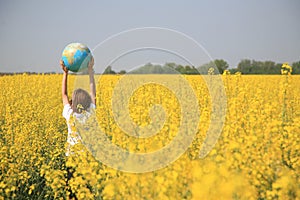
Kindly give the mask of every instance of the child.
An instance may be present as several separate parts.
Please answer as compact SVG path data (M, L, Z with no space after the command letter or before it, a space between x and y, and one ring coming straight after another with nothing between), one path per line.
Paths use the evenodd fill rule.
M90 94L86 91L80 88L75 90L72 95L72 99L73 100L69 101L67 93L67 84L68 70L61 59L60 64L64 72L63 76L62 85L62 99L64 108L63 109L63 117L66 119L68 127L68 135L67 139L68 147L66 154L68 157L70 154L70 147L78 143L81 139L80 135L76 132L72 131L72 126L71 128L70 120L71 116L75 118L80 121L84 121L86 116L82 113L87 112L88 114L91 109L95 109L96 99L95 101L96 94L96 90L94 78L94 72L93 68L94 62L93 56L88 65L88 69L90 86Z
M62 87L62 99L64 108L63 109L63 117L66 119L68 127L68 134L67 141L68 145L66 153L66 156L69 156L71 153L71 147L80 142L81 138L79 134L76 130L74 132L74 124L70 124L71 118L75 118L81 122L85 122L85 117L87 117L91 109L95 109L96 101L95 96L96 98L96 90L94 78L94 72L93 68L94 62L93 56L88 65L88 69L90 86L90 94L86 91L80 88L75 90L72 95L72 99L70 102L68 98L67 86L68 70L65 66L63 61L61 59L60 64L64 72L63 74ZM71 167L67 167L67 180L66 184L68 188L69 186L69 182L73 175L75 169ZM69 188L69 199L77 199L75 193Z

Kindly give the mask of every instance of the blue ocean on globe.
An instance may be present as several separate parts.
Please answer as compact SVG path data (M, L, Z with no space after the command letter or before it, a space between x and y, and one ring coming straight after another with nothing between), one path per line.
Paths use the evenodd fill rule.
M85 45L81 43L72 43L68 45L67 45L63 51L62 55L62 59L64 63L68 70L75 72L81 71L85 70L88 66L88 63L91 59L91 52L89 48Z

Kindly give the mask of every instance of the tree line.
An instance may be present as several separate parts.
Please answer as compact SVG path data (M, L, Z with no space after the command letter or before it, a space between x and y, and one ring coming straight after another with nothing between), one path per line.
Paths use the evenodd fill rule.
M184 65L173 63L166 63L163 65L148 63L142 66L137 69L128 72L128 74L179 74L177 73L184 74L208 74L209 68L213 67L217 68L220 74L223 74L224 71L227 70L232 74L239 72L243 74L281 74L281 68L284 63L276 63L272 61L259 61L247 59L244 59L239 62L236 68L229 68L229 64L225 60L221 59L216 59L198 67L188 65ZM114 71L110 65L104 70L103 74L123 74L127 73L124 69L118 72ZM293 68L292 74L300 74L300 61L291 64L292 70Z
M166 63L163 65L148 63L136 69L126 73L126 70L121 70L118 72L113 70L111 66L107 67L102 74L163 74L208 74L209 69L212 67L216 67L219 72L213 72L216 74L223 74L224 71L227 70L232 74L239 72L243 74L281 74L281 70L283 63L276 63L272 61L259 61L247 59L244 59L239 62L236 68L229 68L229 64L225 60L221 59L217 59L197 67L188 65L184 65L173 63ZM289 65L292 67L292 74L300 74L300 60ZM21 74L41 74L36 72L0 72L0 76L8 75ZM43 74L56 74L56 72L47 72ZM82 74L87 74L87 70L86 72L82 72Z

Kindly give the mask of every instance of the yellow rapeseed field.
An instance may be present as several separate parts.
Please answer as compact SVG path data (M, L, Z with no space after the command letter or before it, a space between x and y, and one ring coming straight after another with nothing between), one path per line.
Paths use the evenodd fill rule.
M287 74L283 75L222 75L227 98L226 118L221 135L212 151L204 158L199 158L199 151L210 123L211 101L206 85L198 75L185 76L197 96L200 114L198 129L196 136L186 152L177 160L166 167L152 172L142 173L130 173L119 171L99 162L87 150L65 157L65 148L67 136L67 124L62 116L61 83L62 75L26 75L0 76L0 199L67 199L70 191L76 194L78 199L268 199L300 199L300 76ZM173 92L159 84L151 83L140 87L133 93L128 105L131 119L141 127L151 123L148 110L155 104L159 104L165 109L168 116L160 131L150 138L137 139L127 135L114 120L111 101L113 90L122 75L103 75L97 84L97 120L101 129L106 133L110 141L127 150L142 153L161 149L175 137L180 123L180 104ZM69 80L69 96L74 86L75 75L70 75ZM72 168L75 172L67 185L67 168ZM156 75L163 79L168 79L170 75Z

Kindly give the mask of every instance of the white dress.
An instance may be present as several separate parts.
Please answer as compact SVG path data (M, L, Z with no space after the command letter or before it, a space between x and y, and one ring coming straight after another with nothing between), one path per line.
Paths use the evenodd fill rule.
M68 128L68 133L67 142L69 147L68 147L66 152L66 156L69 156L71 152L70 151L70 147L74 145L79 143L81 140L81 138L78 132L74 131L72 131L72 127L70 123L70 119L72 114L76 119L82 123L84 123L87 117L89 117L90 113L88 112L87 113L88 115L81 114L73 112L73 109L72 109L70 104L66 104L63 109L63 113L62 114L63 116L66 120ZM95 109L95 104L91 103L91 104L88 110L89 111L91 109Z

